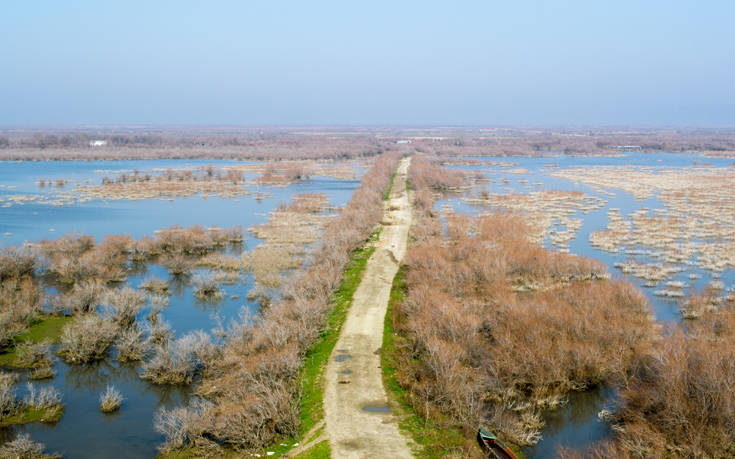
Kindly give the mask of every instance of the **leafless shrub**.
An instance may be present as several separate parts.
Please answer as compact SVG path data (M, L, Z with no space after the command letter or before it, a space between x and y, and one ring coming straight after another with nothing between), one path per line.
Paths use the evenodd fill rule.
M365 242L383 215L383 196L398 161L398 155L383 155L363 178L363 182L346 208L331 222L322 235L320 248L313 251L306 265L291 275L281 301L264 309L262 316L244 316L229 327L222 353L204 373L198 392L212 401L215 407L208 411L210 418L196 430L170 429L168 448L192 447L196 449L213 442L230 445L239 449L251 449L263 447L280 435L294 435L298 430L298 400L297 377L304 353L316 338L332 305L329 300L332 293L338 286L345 266L354 250ZM277 258L291 258L288 250L281 252L260 249L262 255L267 255L265 264L277 267L264 270L272 272L287 268L290 263L283 263ZM169 425L183 425L186 412L181 410ZM253 271L257 271L257 250L253 254ZM176 436L185 430L186 436Z
M48 454L44 453L45 447L43 444L32 441L27 433L20 433L16 438L0 446L0 458L7 459L53 459L62 457L58 454Z
M397 379L412 395L409 399L419 413L427 417L446 417L470 431L480 424L487 424L517 445L537 443L543 424L540 411L557 405L568 392L625 380L635 359L648 353L653 343L654 330L645 297L629 284L602 280L600 264L585 259L551 252L530 242L531 227L518 216L499 213L475 218L457 216L446 218L446 231L425 231L411 246L406 257L406 300L394 307L393 325L397 333L399 355ZM439 173L429 166L415 168L412 160L411 183L418 194L431 187ZM431 228L439 218L432 212L433 199L429 198L425 212L419 214L413 228ZM419 177L429 171L428 177Z
M69 294L62 298L63 307L72 314L94 312L102 301L107 291L107 289L102 281L98 279L88 279L75 284L72 290Z
M34 369L29 373L28 378L31 380L40 380L53 378L56 374L53 368L49 365L50 366L42 366Z
M195 276L193 280L194 288L194 296L201 300L212 301L217 301L223 298L224 293L220 288L214 276L210 273L202 273L202 274Z
M38 342L29 342L18 343L16 346L16 358L14 364L16 366L24 368L33 368L48 367L52 364L50 348L50 344L46 341Z
M170 339L172 335L171 325L167 322L162 320L154 320L156 321L151 321L151 323L144 326L144 330L148 333L151 342L156 345L161 345Z
M103 358L115 338L118 328L116 324L93 313L81 316L64 327L60 339L59 353L67 362L80 364Z
M680 324L669 327L651 355L641 356L636 363L633 374L621 391L615 418L619 432L615 443L632 456L656 456L663 451L671 452L672 456L715 457L728 457L735 448L732 426L735 422L735 367L732 363L735 358L735 311L730 306L702 313L697 321L689 322L686 331Z
M138 312L143 308L146 298L144 294L128 287L120 289L112 290L105 295L105 314L121 328L125 328L129 327L135 323Z
M194 331L174 341L166 341L154 347L154 353L151 359L142 365L143 371L141 377L150 380L156 384L187 384L191 382L195 374L213 365L219 353L218 347L213 344L209 335L201 331Z
M37 258L31 253L25 250L19 249L15 247L9 247L0 251L0 282L12 278L33 277L38 264Z
M120 392L111 385L107 385L105 392L101 393L99 397L100 405L100 410L105 413L108 413L116 411L121 407L122 402L124 399Z
M122 361L141 361L146 355L149 348L149 342L143 330L138 325L134 325L121 331L118 335L115 345L117 352L117 360Z
M165 443L160 448L161 452L166 453L185 447L203 447L212 448L212 443L204 440L213 427L215 417L213 413L214 407L210 402L199 398L195 398L190 401L188 406L170 409L162 408L157 411L154 421L154 428L166 437Z
M42 294L37 282L33 279L27 278L10 278L0 282L0 347L6 347L11 344L16 336L26 330L40 308L42 299Z
M150 276L143 281L140 285L139 288L147 291L154 295L166 296L170 294L168 282L162 279L158 278L154 276Z
M175 254L171 255L167 254L159 257L159 261L172 275L186 275L191 271L193 263L188 257L182 254Z
M61 393L53 387L47 386L37 389L33 383L27 383L26 385L27 393L23 400L24 405L36 409L47 409L61 406Z
M19 402L13 386L16 380L16 376L13 374L0 371L0 421L5 416L13 414L17 410Z

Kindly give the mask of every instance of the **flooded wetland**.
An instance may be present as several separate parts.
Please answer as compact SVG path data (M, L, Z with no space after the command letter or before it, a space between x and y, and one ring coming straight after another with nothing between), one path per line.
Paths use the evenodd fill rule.
M368 163L351 161L340 163L299 162L272 164L254 162L153 160L147 161L35 162L0 162L0 247L16 256L38 256L37 307L43 320L32 319L30 330L17 336L18 341L28 340L50 320L63 320L64 334L53 333L37 342L46 343L41 364L34 362L27 366L44 369L51 376L33 380L33 370L19 368L17 352L7 347L0 356L4 373L16 378L11 390L20 401L30 391L51 387L60 392L63 414L52 422L32 422L0 428L0 442L7 442L23 432L65 457L102 457L113 451L126 457L154 457L165 437L152 426L157 409L186 405L192 396L191 380L200 378L201 364L183 348L195 339L200 353L218 341L218 329L226 329L234 319L256 314L261 305L276 300L286 274L304 263L307 250L318 240L325 226L350 199ZM89 326L100 329L114 322L118 339L99 337L97 354L81 353L67 322L84 316L79 307L98 312L103 321ZM121 394L120 409L100 410L100 396L110 386ZM180 359L180 372L173 375L156 365L167 366L169 358ZM122 291L128 298L115 298Z

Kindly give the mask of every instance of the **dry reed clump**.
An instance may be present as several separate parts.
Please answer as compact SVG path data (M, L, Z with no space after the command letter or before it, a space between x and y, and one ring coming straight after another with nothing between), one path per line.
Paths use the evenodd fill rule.
M187 334L176 340L165 340L154 346L152 358L142 364L143 373L140 377L150 380L155 384L189 384L197 374L204 373L215 364L222 350L212 341L211 336L199 330Z
M29 434L25 433L20 433L12 440L7 442L0 447L0 458L5 459L57 459L62 457L59 453L45 454L45 445L31 440Z
M215 276L211 273L203 273L194 277L193 281L194 287L194 296L199 299L205 301L220 301L224 296L224 291L220 288Z
M617 408L613 416L616 431L615 444L634 457L732 457L735 452L735 438L732 427L735 423L735 339L735 311L730 305L702 313L698 320L687 324L687 329L678 324L669 328L650 356L638 359L633 375L621 391Z
M168 282L155 276L149 276L140 284L139 288L147 291L154 295L161 296L166 296L170 295L170 290Z
M291 276L280 301L264 309L259 317L244 316L227 330L222 353L203 374L202 382L197 392L212 404L203 409L199 406L159 411L157 424L167 438L164 450L191 447L198 454L216 454L220 444L239 450L260 448L270 443L279 435L295 435L298 431L298 375L304 354L317 337L331 308L330 297L341 281L342 273L353 251L365 242L383 216L383 197L399 159L399 155L387 154L381 156L370 171L363 176L362 184L341 214L331 221L321 237L321 244L310 254L308 262Z
M100 410L105 413L110 413L119 410L124 399L121 393L111 385L107 385L105 392L101 393L99 397L100 405Z
M601 265L590 260L548 251L533 243L533 230L521 216L499 213L475 218L448 216L446 222L446 233L425 233L410 247L406 257L406 298L394 310L394 328L399 336L398 382L410 393L409 400L420 415L459 424L469 432L486 423L516 445L533 444L539 440L543 424L542 411L560 405L568 392L624 379L634 359L649 350L653 339L653 327L645 297L629 284L604 280ZM418 215L416 226L428 226L438 217L430 211ZM413 166L410 183L422 183L427 180L415 180Z
M60 344L58 353L69 363L81 364L95 360L102 359L113 342L118 330L118 326L110 320L91 313L77 318L65 326L60 337Z
M280 275L283 271L300 267L302 263L302 259L297 254L301 251L293 245L278 245L266 243L257 246L253 251L251 255L251 264L254 280L258 283L269 288L277 288L281 286L284 278Z
M197 266L218 270L227 271L239 271L244 268L240 257L218 253L212 253L200 258L196 263Z

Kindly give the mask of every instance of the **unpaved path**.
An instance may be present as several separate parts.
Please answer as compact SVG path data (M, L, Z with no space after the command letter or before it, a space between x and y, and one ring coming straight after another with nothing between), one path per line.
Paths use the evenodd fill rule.
M387 397L382 381L379 350L382 345L385 316L393 280L406 251L408 233L411 221L411 210L405 184L410 158L405 158L399 165L387 205L381 234L375 251L368 261L361 282L354 295L353 301L326 370L326 383L324 399L326 418L326 431L334 458L411 458L412 454L407 440L399 431L398 418L387 409Z

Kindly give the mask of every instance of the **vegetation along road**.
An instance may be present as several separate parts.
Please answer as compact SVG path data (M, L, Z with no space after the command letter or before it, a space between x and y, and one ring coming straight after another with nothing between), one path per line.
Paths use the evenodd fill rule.
M406 250L409 229L411 221L411 207L405 184L411 158L405 158L400 162L387 205L382 231L375 251L367 263L363 278L355 293L347 318L326 369L326 382L324 403L326 416L326 431L331 447L333 457L384 457L399 458L412 456L408 441L399 431L398 418L390 412L382 380L380 364L380 349L382 345L384 322L392 283Z

